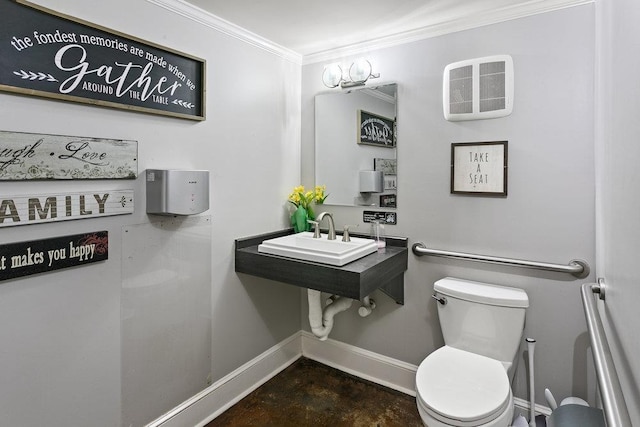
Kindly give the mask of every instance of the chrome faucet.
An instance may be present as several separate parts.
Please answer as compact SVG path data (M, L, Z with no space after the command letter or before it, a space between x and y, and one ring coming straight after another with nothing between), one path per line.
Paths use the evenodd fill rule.
M316 220L319 224L325 216L328 217L328 221L329 225L328 235L327 239L330 240L335 240L336 238L335 226L334 221L332 215L328 212L321 212L316 218Z

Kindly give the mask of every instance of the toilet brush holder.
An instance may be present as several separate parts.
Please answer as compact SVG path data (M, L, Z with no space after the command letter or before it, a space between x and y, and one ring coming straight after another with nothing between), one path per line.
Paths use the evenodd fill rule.
M530 410L529 427L536 427L535 412L535 398L534 375L534 353L536 340L532 338L526 338L528 352L529 372L530 398Z

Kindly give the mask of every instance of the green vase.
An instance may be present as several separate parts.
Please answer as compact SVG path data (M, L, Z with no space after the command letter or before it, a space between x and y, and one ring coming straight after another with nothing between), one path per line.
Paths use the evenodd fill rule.
M312 203L310 203L306 209L307 211L308 219L313 221L316 217L316 215L313 208L314 204ZM312 229L312 224L307 224L309 225L308 230L309 231L313 230Z
M292 214L291 219L291 223L294 229L294 232L297 233L310 230L310 225L307 221L309 218L307 210L303 206L298 206L294 213Z

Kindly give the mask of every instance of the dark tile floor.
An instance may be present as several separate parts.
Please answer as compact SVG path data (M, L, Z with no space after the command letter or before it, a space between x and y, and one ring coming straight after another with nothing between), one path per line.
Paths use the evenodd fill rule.
M301 358L204 427L242 427L246 426L267 427L411 427L422 427L414 397L366 381L306 358Z

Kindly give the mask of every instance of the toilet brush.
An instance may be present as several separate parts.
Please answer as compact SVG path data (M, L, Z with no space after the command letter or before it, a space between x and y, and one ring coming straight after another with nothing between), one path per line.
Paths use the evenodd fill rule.
M535 405L534 382L534 352L536 340L532 338L526 338L528 353L529 372L530 398L530 416L529 427L536 427L535 412Z

